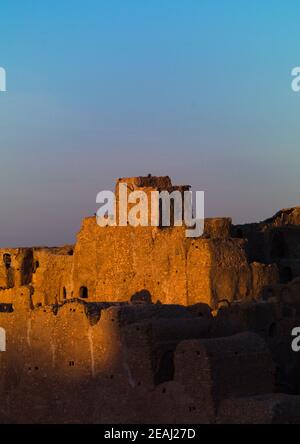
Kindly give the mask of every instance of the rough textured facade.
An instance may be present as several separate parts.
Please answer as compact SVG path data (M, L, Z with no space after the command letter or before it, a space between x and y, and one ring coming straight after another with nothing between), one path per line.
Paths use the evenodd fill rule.
M277 263L280 275L280 281L285 283L300 275L300 207L288 209L284 209L275 214L272 218L257 224L249 224L232 227L232 234L233 236L247 239L247 255L250 261L257 261L265 263Z
M32 290L33 304L52 304L66 299L81 298L93 301L106 301L113 302L130 300L133 295L142 291L147 292L153 302L170 303L178 303L186 305L202 302L216 308L219 301L250 300L259 297L264 286L278 283L277 266L272 263L262 263L248 260L245 240L233 237L230 218L206 219L205 224L205 232L201 238L186 238L185 227L143 227L121 226L100 228L94 217L84 219L75 245L60 248L2 249L0 255L3 259L0 266L0 288L5 289L17 288L22 285L30 285ZM117 183L127 182L131 190L142 190L148 193L154 190L161 191L188 190L188 186L173 186L169 177L151 177L119 179Z
M300 358L291 348L291 329L300 325L300 279L288 279L282 270L289 264L294 278L297 274L297 255L298 211L294 210L284 211L265 223L234 227L228 218L206 219L204 236L197 239L185 238L185 227L99 227L94 217L84 219L75 247L0 249L0 326L6 330L7 351L0 353L0 423L56 423L300 423L300 387L299 378ZM169 178L150 177L126 179L134 189L185 191L188 187L173 187ZM285 249L274 240L274 231L279 233Z

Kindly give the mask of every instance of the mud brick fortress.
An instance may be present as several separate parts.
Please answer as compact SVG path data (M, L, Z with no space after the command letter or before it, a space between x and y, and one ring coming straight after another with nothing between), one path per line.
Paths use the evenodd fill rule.
M0 326L6 330L7 351L0 353L0 423L279 423L300 423L300 354L293 352L291 346L291 330L300 325L300 207L282 211L262 223L233 226L229 218L206 219L204 235L199 238L186 238L184 227L98 227L95 216L84 220L75 245L53 248L0 249ZM129 183L132 190L185 190L189 187L174 187L169 178L149 176L118 180Z

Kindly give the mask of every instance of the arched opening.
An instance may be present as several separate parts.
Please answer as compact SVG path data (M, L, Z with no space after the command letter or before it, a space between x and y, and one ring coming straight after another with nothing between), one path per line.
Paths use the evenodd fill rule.
M14 270L12 266L12 262L11 255L7 253L6 252L3 256L3 259L4 265L6 269L7 284L7 288L13 288L14 286Z
M7 270L8 269L11 267L11 255L6 253L3 256L3 261Z
M81 287L80 288L79 293L79 297L83 299L87 299L88 297L88 288L84 286L83 286Z
M34 265L33 250L31 249L27 249L23 257L22 263L21 266L21 281L22 285L27 285L31 284Z

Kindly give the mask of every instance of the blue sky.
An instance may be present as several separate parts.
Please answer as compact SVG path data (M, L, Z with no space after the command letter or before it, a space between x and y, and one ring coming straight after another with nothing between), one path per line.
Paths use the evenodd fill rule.
M96 210L95 198L98 190L113 189L115 177L148 174L169 174L175 183L191 183L195 189L206 191L206 216L232 216L235 222L262 220L281 208L300 204L299 144L300 95L291 91L291 68L300 65L299 38L299 22L300 5L298 1L192 0L87 0L83 1L51 0L2 0L0 8L0 65L6 69L8 92L0 95L0 142L1 152L0 175L0 245L55 245L74 241L81 219Z

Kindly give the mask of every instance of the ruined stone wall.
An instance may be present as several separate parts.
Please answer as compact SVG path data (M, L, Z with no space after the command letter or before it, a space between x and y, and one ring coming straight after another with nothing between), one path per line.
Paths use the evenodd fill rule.
M2 290L17 287L28 284L31 280L32 264L32 249L28 248L21 248L13 249L8 248L4 249L0 249L0 287Z
M259 297L264 286L275 283L279 280L276 266L269 264L249 263L246 252L247 242L232 238L231 218L206 219L204 233L201 238L189 239L185 237L185 227L172 227L167 228L119 226L102 228L97 225L95 218L86 218L78 235L74 256L73 283L75 297L85 296L92 300L127 301L138 292L147 292L154 302L171 303L175 302L186 305L198 302L204 302L215 308L220 300L225 299L229 301L244 299L251 299ZM178 190L182 193L190 186L173 186L169 177L156 177L150 175L146 177L122 178L117 181L116 190L117 208L119 200L119 184L126 183L130 191L144 191L149 198L151 191Z
M154 302L175 303L190 305L200 302L208 303L212 308L217 308L220 301L248 300L258 298L265 286L275 284L279 279L276 266L269 262L265 264L250 261L247 255L248 241L231 237L238 235L229 218L206 219L203 237L191 239L185 236L185 227L143 227L119 226L102 228L97 225L96 217L84 219L75 247L69 246L54 248L33 248L0 250L0 303L1 301L1 290L16 289L23 285L30 285L33 297L33 305L54 304L66 299L79 298L91 301L126 301L143 293ZM189 186L173 186L169 177L156 177L150 175L146 177L125 178L117 180L117 203L118 201L118 184L126 182L130 191L145 191L149 198L151 191L187 191ZM3 293L3 298L8 299L8 293Z
M33 270L31 283L34 291L33 296L33 301L34 305L39 304L53 304L73 297L73 285L72 281L73 261L73 255L67 254L63 251L54 252L50 249L34 249Z
M59 301L73 297L72 273L73 267L73 246L67 246L56 248L34 248L0 249L0 302L13 303L16 296L16 291L21 287L27 285L31 287L31 291L34 296L33 301L33 305L56 303Z
M281 210L272 217L262 222L257 223L233 226L231 232L232 236L236 236L242 238L247 239L247 245L246 249L249 261L255 261L269 264L276 263L279 270L279 275L281 283L286 283L300 275L300 206L295 208L285 209Z
M116 183L116 188L115 192L116 198L116 211L117 221L119 220L120 210L122 214L123 212L119 205L121 200L119 193L121 184L126 184L127 188L127 193L142 191L147 197L148 205L147 204L148 214L148 224L151 225L152 215L154 213L157 217L158 226L162 226L162 222L161 207L157 201L157 207L153 207L152 196L153 192L162 192L167 191L168 193L179 192L182 197L182 201L183 203L184 192L189 191L191 187L188 185L182 185L176 186L172 185L171 179L167 176L158 177L150 175L143 177L119 178ZM174 203L173 199L170 199L170 226L174 226ZM137 202L132 203L126 203L125 207L128 214ZM184 220L184 205L182 202L182 220Z
M6 292L10 289L16 289L23 285L31 285L34 305L55 304L65 299L80 298L92 301L108 301L113 302L130 300L136 293L144 292L155 302L191 305L198 302L204 302L215 308L222 299L228 301L258 298L264 286L276 283L279 280L275 266L255 263L249 265L245 252L245 241L229 238L230 219L210 219L205 222L206 229L203 238L187 239L184 227L161 228L145 227L110 227L102 228L97 225L95 218L86 218L83 222L75 248L71 246L56 248L34 248L7 250L0 251L0 279L2 290L0 294L0 301L13 302L14 292Z
M140 227L110 227L102 228L97 225L95 218L87 218L83 222L74 253L74 266L73 277L75 297L79 297L81 287L87 287L89 300L128 301L137 291L148 290L154 302L171 303L175 302L185 305L203 301L214 307L219 300L226 299L231 300L257 297L264 285L277 282L276 267L269 266L250 265L246 259L243 240L225 238L228 224L214 224L211 219L207 225L217 238L209 237L209 230L203 238L187 239L183 227L164 228ZM220 226L220 239L215 227Z
M0 249L0 326L7 331L7 351L0 354L0 423L14 422L157 423L300 422L300 403L298 395L292 398L287 394L300 395L298 354L290 351L291 329L300 324L300 280L279 284L278 266L281 278L285 268L290 267L293 275L298 271L299 210L284 210L262 224L233 227L229 218L206 219L203 237L193 239L185 238L185 227L98 227L95 217L84 219L75 247ZM125 181L135 190L186 190L186 186L174 187L169 178L148 176L121 180ZM286 394L274 395L275 390Z
M33 309L30 288L20 287L11 313L0 312L0 326L6 329L7 337L7 351L0 354L0 423L7 423L172 423L257 422L300 422L299 398L272 394L275 389L275 369L267 343L262 334L248 333L273 320L273 303L258 304L254 303L241 307L239 316L235 316L235 321L240 322L236 330L229 331L221 325L224 309L214 319L208 312L199 318L194 307L155 304L103 303L89 303L78 300L52 306L46 306ZM232 314L232 309L227 314L227 325L234 325ZM266 307L257 318L261 305Z

